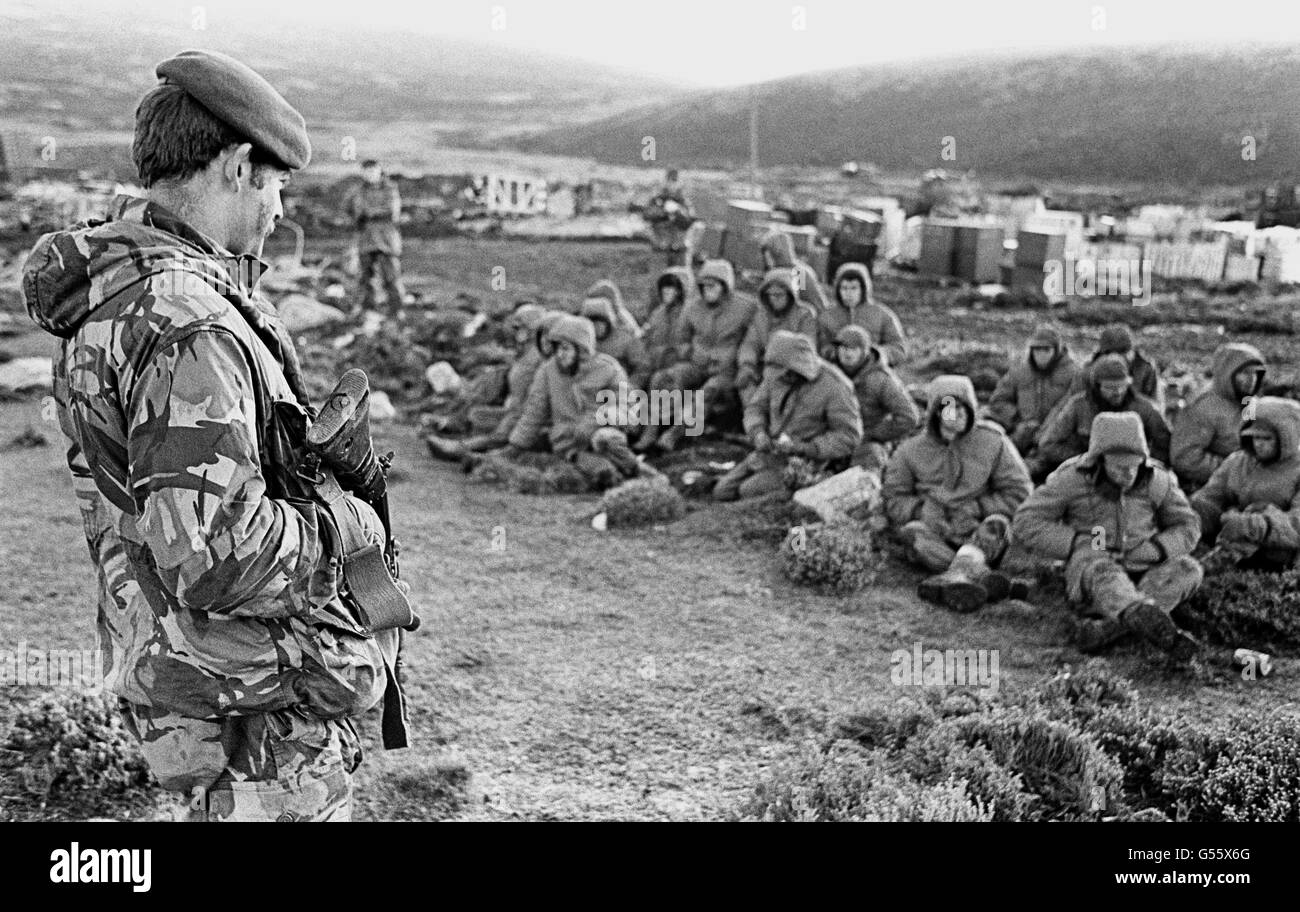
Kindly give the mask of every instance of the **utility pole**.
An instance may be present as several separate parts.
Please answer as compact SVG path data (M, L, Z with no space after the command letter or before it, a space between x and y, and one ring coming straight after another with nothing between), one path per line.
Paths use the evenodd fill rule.
M758 180L758 147L757 124L758 99L756 86L751 84L750 88L749 123L749 164L751 185L756 198L761 200L763 195Z

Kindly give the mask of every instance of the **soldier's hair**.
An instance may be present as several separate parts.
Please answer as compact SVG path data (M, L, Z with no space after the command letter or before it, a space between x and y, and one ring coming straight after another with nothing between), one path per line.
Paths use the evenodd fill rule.
M173 84L164 84L156 87L144 97L137 108L132 154L142 185L147 188L163 181L185 180L207 167L224 149L250 141L229 125L215 116L181 87ZM268 167L283 167L270 155L255 144L249 158L254 168L254 181L261 180L258 172Z
M365 159L361 164L362 169L369 168L378 167L379 163L376 159Z

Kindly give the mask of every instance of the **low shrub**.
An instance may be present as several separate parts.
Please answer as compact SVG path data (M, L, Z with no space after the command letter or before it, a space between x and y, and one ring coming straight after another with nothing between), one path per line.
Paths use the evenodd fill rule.
M871 533L852 523L798 525L791 529L780 549L781 567L786 576L797 584L812 586L824 592L842 594L856 592L873 581L878 573L880 560L874 550Z
M633 527L673 521L685 514L685 502L681 494L664 480L656 479L634 478L605 492L602 504L610 527Z
M1193 633L1227 646L1261 648L1271 651L1286 651L1300 648L1300 569L1276 573L1233 570L1207 577L1200 589L1179 611L1179 617Z
M117 799L146 795L158 789L135 740L122 723L114 698L102 694L56 690L17 712L5 745L7 774L17 781L26 797L43 803L73 800L88 801L99 807Z
M953 778L928 785L891 768L882 752L867 751L843 742L825 752L809 746L795 762L778 768L769 781L758 786L754 795L739 811L740 818L782 822L984 821L992 819L991 813L972 799L965 784Z
M954 800L977 820L1080 820L1099 816L1122 820L1255 821L1300 822L1300 726L1293 715L1251 713L1216 722L1162 716L1143 706L1130 683L1095 659L1076 671L1066 670L1019 697L996 704L953 706L938 697L920 708L874 710L853 714L830 726L831 742L774 772L742 814L760 819L846 820L869 819L955 819L934 815L955 809Z

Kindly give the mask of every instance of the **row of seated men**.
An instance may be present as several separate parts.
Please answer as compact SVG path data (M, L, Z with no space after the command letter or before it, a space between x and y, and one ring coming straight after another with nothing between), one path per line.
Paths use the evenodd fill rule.
M511 318L521 350L508 382L509 392L489 431L461 442L429 438L436 456L495 448L508 458L541 447L570 460L599 488L650 471L636 451L678 445L684 425L626 427L602 414L598 393L628 382L654 389L700 389L713 412L729 398L739 402L753 452L718 481L713 496L726 501L781 489L786 462L795 455L832 469L853 463L883 467L884 508L912 558L935 573L919 587L923 598L965 611L1010 592L1011 581L995 570L1014 532L1030 551L1065 563L1071 601L1084 609L1079 644L1095 649L1132 630L1180 654L1194 646L1168 615L1199 584L1202 570L1190 555L1200 541L1215 545L1208 563L1275 568L1295 563L1300 520L1300 403L1256 395L1267 367L1256 349L1230 344L1216 352L1211 387L1180 414L1172 432L1152 394L1159 396L1158 376L1124 327L1108 328L1091 363L1077 366L1057 332L1044 326L1032 336L1024 361L1004 375L983 418L969 378L946 375L931 382L923 421L872 329L907 356L898 316L871 301L870 276L859 265L845 264L832 287L833 301L816 310L787 266L768 270L755 303L736 293L729 263L710 260L693 279L683 269L668 269L656 282L656 303L643 327L637 327L611 282L592 286L577 316L521 306Z

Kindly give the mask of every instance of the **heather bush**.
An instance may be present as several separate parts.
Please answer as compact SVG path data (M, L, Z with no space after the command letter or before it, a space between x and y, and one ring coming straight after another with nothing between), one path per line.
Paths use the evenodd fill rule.
M1233 570L1207 577L1200 589L1179 611L1179 616L1193 633L1227 646L1261 648L1274 652L1293 651L1300 647L1300 570L1272 573Z
M44 803L75 799L102 805L118 799L144 795L157 789L135 739L124 727L117 710L115 698L95 693L55 690L17 712L5 744L5 778L17 783L26 798Z
M635 478L605 492L602 505L610 527L633 527L673 521L685 514L685 503L682 495L665 480Z
M1163 715L1143 705L1129 682L1111 671L1103 660L1093 660L1076 670L1066 669L1024 694L992 704L950 699L953 695L929 695L922 706L857 712L828 726L829 741L774 772L741 814L750 818L805 820L908 819L1075 820L1083 819L1300 822L1300 725L1294 715L1250 713L1213 722ZM943 813L959 814L951 800L976 817L943 817Z
M858 821L863 822L902 821L980 821L993 819L990 811L972 799L965 784L951 778L930 785L892 769L882 752L864 750L845 741L825 752L809 746L795 762L777 769L769 781L758 786L755 795L739 811L740 818L782 822Z
M874 551L871 533L850 522L828 524L812 524L792 528L780 548L781 567L785 575L795 583L811 586L828 593L845 594L856 592L873 581L878 573L881 560Z

